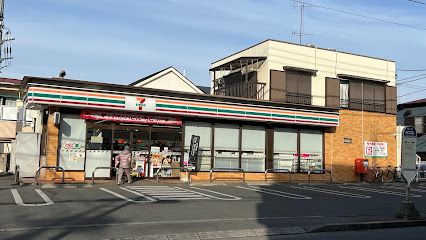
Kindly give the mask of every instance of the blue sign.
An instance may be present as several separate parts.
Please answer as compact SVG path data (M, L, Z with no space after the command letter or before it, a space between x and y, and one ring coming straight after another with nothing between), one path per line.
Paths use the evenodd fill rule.
M416 131L414 127L405 127L403 131L403 135L405 136L409 136L416 137L417 135L416 136Z

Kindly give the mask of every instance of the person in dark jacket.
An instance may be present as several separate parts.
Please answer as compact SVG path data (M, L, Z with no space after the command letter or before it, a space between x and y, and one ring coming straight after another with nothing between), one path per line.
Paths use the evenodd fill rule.
M132 164L132 156L130 150L130 148L127 144L124 148L124 149L120 154L116 156L115 161L115 165L116 169L118 166L118 184L120 185L122 180L123 172L125 172L127 177L128 183L131 183L131 175L130 171Z

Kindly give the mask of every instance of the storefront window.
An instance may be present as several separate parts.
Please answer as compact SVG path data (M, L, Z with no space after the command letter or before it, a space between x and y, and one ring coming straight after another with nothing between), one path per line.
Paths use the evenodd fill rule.
M200 136L197 171L209 171L211 168L211 143L212 125L207 123L196 123L187 122L185 125L185 156L188 156L191 140L192 135ZM186 158L185 161L189 161Z
M242 129L241 149L242 153L241 160L242 167L244 171L255 172L264 172L265 166L265 128L259 127L252 127L244 126Z
M63 167L65 171L66 170L84 170L85 153L86 133L86 125L84 120L80 119L79 115L67 114L61 114L60 129L60 137L59 142L60 146L59 155L59 166Z
M118 153L123 150L126 145L130 145L130 131L124 130L118 130L114 131L113 147L114 153Z
M323 132L320 130L312 130L302 129L300 133L300 172L307 172L308 168L313 169L323 169Z
M298 135L296 129L276 128L274 132L274 154L273 165L274 169L286 169L290 171L297 171L297 163L298 159L297 154L298 154L297 147Z
M239 127L236 125L215 125L214 132L215 135L214 140L214 168L239 168Z
M88 128L87 133L87 144L86 149L89 150L111 150L112 136L112 130L108 129L94 128Z
M150 168L151 176L155 175L157 169L161 167L164 168L171 167L175 168L180 167L181 143L181 133L180 129L176 129L170 128L171 129L152 128L151 137L150 160ZM180 169L176 169L170 170L161 171L162 177L179 177Z

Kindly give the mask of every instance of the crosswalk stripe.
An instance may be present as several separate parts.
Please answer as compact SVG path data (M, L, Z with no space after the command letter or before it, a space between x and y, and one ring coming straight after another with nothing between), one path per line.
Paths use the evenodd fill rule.
M252 186L248 187L236 186L238 188L264 193L277 196L294 199L305 200L313 199L311 197L295 194L286 192L268 189L264 188L260 188Z
M321 188L317 188L305 186L289 186L296 189L299 189L311 191L318 192L335 195L343 196L347 197L360 198L371 198L371 196L358 194L345 192L338 191L326 189Z
M378 189L364 188L356 186L339 186L340 188L344 188L349 189L362 191L378 193L386 194L390 195L401 196L405 196L406 194L401 192L397 192L385 190ZM420 195L410 194L410 197L423 197Z

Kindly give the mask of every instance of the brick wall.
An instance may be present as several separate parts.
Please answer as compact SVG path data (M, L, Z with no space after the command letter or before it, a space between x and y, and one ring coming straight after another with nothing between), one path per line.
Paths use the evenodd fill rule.
M346 110L340 110L340 126L332 129L328 129L325 134L325 153L326 169L333 169L333 180L342 181L346 182L359 180L359 176L354 173L354 162L355 158L364 158L364 141L387 142L388 146L388 158L369 158L369 166L376 164L384 169L389 165L396 167L396 115ZM348 138L352 139L352 143L344 143L344 138Z

